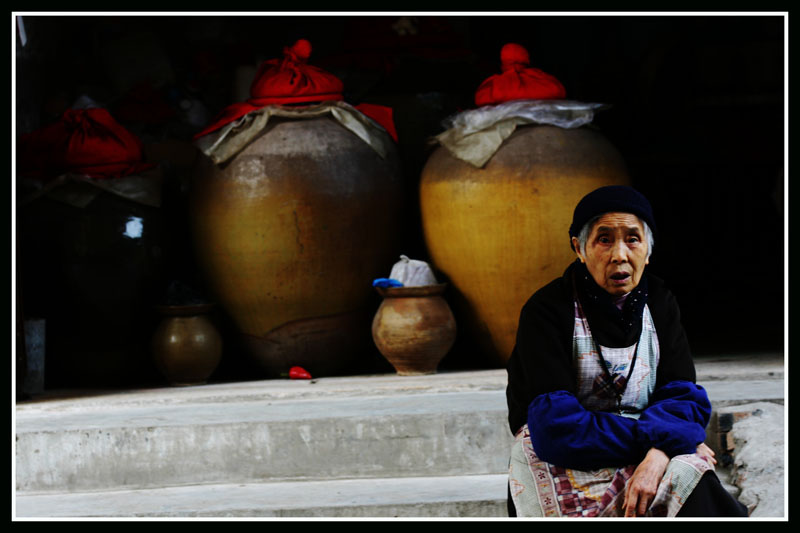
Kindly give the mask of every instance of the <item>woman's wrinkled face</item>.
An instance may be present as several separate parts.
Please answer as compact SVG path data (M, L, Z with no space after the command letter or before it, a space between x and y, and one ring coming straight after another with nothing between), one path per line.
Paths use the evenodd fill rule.
M628 293L638 285L645 268L649 262L648 251L648 244L645 238L643 225L636 215L620 212L605 213L594 225L582 253L579 246L578 239L573 237L573 245L581 261L585 263L595 282L613 296L621 296Z

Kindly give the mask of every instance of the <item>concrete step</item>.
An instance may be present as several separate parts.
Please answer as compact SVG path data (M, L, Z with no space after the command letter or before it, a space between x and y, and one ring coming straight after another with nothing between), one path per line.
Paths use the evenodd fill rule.
M403 478L385 478L202 485L136 490L93 492L79 492L67 494L21 495L16 496L16 516L20 518L117 517L502 517L507 516L506 499L507 475L494 475L409 477Z
M378 378L332 378L332 382L267 382L178 389L162 389L75 400L55 400L18 407L16 415L16 487L19 492L61 492L136 489L206 483L253 483L274 480L498 474L506 471L511 435L507 429L505 399L502 387L491 390L471 390L456 384L449 392L425 386L425 380L389 376ZM376 392L381 382L393 383L396 387Z
M505 485L510 438L505 399L506 373L502 369L408 377L393 375L326 378L307 381L276 380L128 391L58 391L15 406L15 469L17 514L25 516L505 516ZM781 403L786 395L782 356L748 358L719 357L697 361L698 382L707 388L715 408L761 401ZM499 489L475 489L478 496L465 493L471 485L499 480ZM330 501L307 495L317 490L337 496Z

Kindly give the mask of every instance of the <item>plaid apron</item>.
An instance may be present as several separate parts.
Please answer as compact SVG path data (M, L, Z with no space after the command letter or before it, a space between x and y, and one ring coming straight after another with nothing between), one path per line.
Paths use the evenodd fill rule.
M527 423L515 437L509 465L509 488L519 517L601 516L612 517L624 515L623 503L626 485L638 465L629 465L623 468L607 468L589 471L581 471L555 466L540 460L532 447ZM598 411L616 411L617 398L609 392L595 344L587 321L579 304L575 301L575 324L573 334L573 360L578 379L577 398L586 409ZM668 517L675 516L707 470L714 467L696 453L672 457L646 516ZM630 411L645 408L655 387L655 372L659 359L658 340L649 310L645 306L636 362L622 398L622 405ZM625 348L600 347L610 373L627 376L636 345ZM625 412L620 416L639 417L637 412Z

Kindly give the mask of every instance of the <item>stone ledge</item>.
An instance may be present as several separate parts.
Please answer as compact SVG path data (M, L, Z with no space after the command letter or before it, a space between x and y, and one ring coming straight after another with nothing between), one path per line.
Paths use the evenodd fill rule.
M90 492L46 495L16 495L16 516L21 518L50 517L505 517L507 474L495 475L356 479L252 484L199 485L131 491Z
M18 417L16 443L16 487L19 492L59 492L148 488L203 483L261 482L280 479L387 477L418 475L498 474L505 471L512 437L507 429L505 399L502 391L481 391L357 398L350 397L325 399L144 407L40 414Z
M784 517L786 488L785 467L785 406L770 402L758 402L725 407L718 410L709 427L707 443L714 448L718 459L718 474L736 489L735 496L751 510L751 517Z

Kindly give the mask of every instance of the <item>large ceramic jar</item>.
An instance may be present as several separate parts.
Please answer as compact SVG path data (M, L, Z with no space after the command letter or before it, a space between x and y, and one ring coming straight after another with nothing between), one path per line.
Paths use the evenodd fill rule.
M251 105L244 120L258 121L269 115L269 123L251 136L233 156L220 163L205 157L193 179L190 201L190 216L197 258L211 291L241 333L244 345L269 376L277 376L294 366L302 366L315 376L340 373L370 346L371 300L374 295L368 283L388 268L395 254L391 237L397 227L402 186L394 143L385 131L374 127L368 134L382 145L380 152L337 119L343 111L351 121L364 119L342 101L301 108ZM254 82L253 90L267 86L263 76Z
M151 308L163 286L163 217L160 209L102 191L88 206L80 207L45 196L19 208L20 234L18 262L27 317L45 319L47 333L45 375L47 388L92 387L139 385L157 376L148 354L148 340L153 326Z
M158 377L149 355L148 341L154 324L151 309L164 285L164 223L161 205L161 172L151 164L144 163L139 141L101 108L67 110L61 119L23 138L19 169L17 215L17 261L25 318L45 319L45 388L100 387L140 385Z
M521 109L516 127L483 164L468 160L470 151L460 153L445 145L435 148L421 174L420 205L425 242L431 258L455 289L454 310L462 328L482 349L491 364L504 365L514 346L518 319L522 306L534 291L559 276L575 257L569 245L568 231L574 207L583 195L600 186L629 183L622 156L603 135L589 124L578 127L564 127L531 120L547 103L540 98L526 106L525 102L512 102ZM494 101L499 109L503 101Z

